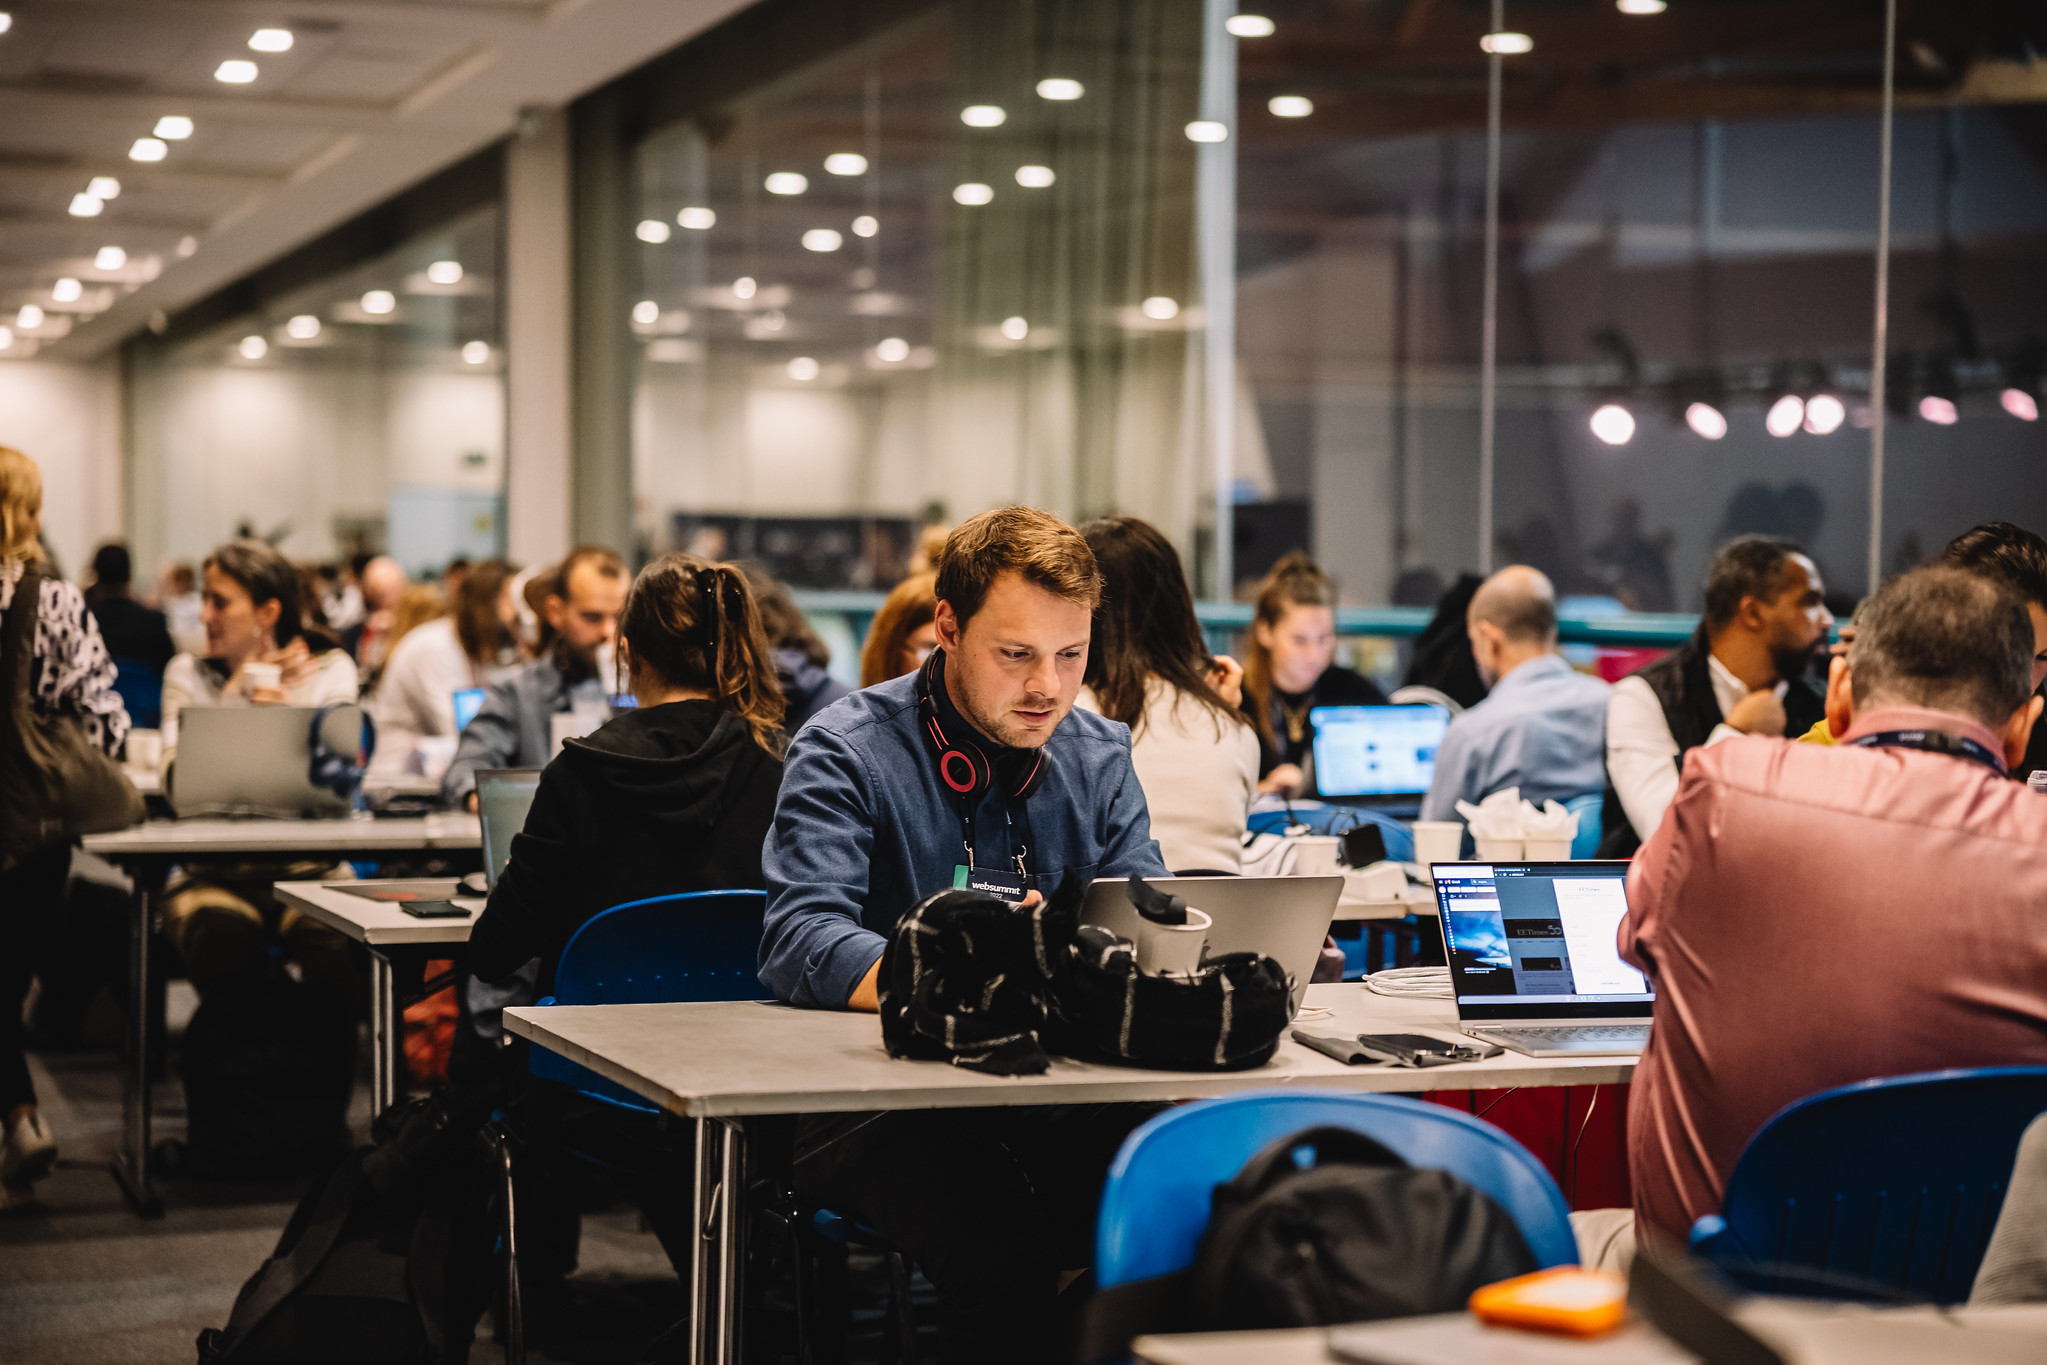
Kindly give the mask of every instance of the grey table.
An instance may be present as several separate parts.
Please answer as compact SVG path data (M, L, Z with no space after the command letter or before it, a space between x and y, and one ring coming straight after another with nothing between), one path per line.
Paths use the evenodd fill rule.
M1330 1329L1144 1336L1133 1342L1133 1357L1147 1365L1456 1365L1696 1365L1697 1358L1645 1324L1631 1324L1611 1336L1587 1341L1483 1326L1466 1313ZM2047 1305L1963 1308L1945 1314L1930 1308L1883 1308L1755 1298L1738 1307L1736 1315L1796 1365L1943 1365L1959 1359L1989 1365L2047 1360Z
M337 882L279 882L273 888L278 899L365 945L371 956L371 995L370 1004L372 1069L371 1108L372 1119L397 1101L397 1077L401 1075L402 1011L396 968L397 959L433 956L435 950L458 950L465 944L486 900L457 896L449 878L387 883L375 881ZM418 888L425 895L450 898L470 912L467 918L420 918L407 914L398 903L370 900L349 889L384 885ZM429 983L424 992L429 995L443 983Z
M146 1217L160 1216L164 1207L149 1178L150 1116L149 1047L151 1024L150 942L154 927L154 904L173 866L189 860L228 857L300 859L378 859L430 851L475 851L481 846L478 818L464 812L403 819L352 818L329 820L206 819L150 821L127 830L84 837L83 849L121 867L135 882L131 945L131 1060L123 1088L123 1138L112 1172L133 1206Z
M1510 1053L1481 1062L1414 1070L1376 1066L1348 1067L1287 1040L1265 1067L1233 1074L1157 1071L1056 1059L1044 1076L1004 1078L979 1074L940 1063L894 1060L885 1054L874 1015L797 1009L771 1001L699 1004L517 1007L504 1011L507 1030L577 1062L668 1111L695 1120L695 1217L701 1235L692 1245L690 1272L695 1318L691 1361L738 1365L742 1265L745 1120L755 1116L885 1110L1187 1100L1292 1085L1389 1092L1618 1083L1633 1075L1633 1057L1534 1059ZM1330 1015L1298 1021L1305 1031L1328 1034L1420 1031L1455 1037L1455 1009L1448 1000L1389 999L1347 982L1309 987L1306 1006Z

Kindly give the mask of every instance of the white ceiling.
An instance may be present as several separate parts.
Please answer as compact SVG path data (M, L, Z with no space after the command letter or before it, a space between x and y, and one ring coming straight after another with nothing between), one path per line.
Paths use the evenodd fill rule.
M1 357L92 358L119 344L159 311L174 312L511 131L521 107L561 105L684 41L750 3L738 0L0 0L13 24L0 38L0 318L19 338ZM130 161L129 147L173 113L191 118L196 130L155 164ZM115 176L122 189L97 218L73 217L68 206L94 176ZM257 28L288 28L295 40L285 53L251 52L247 41ZM235 58L257 62L256 82L229 86L212 75L221 61ZM96 270L94 254L109 244L125 249L129 263L119 270ZM67 275L84 284L77 303L56 302L51 286ZM45 325L29 330L14 325L24 303L45 309Z

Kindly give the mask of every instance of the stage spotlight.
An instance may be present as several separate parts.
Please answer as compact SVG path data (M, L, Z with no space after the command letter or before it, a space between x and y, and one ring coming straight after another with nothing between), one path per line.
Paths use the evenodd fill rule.
M1685 420L1690 429L1703 438L1716 441L1725 437L1728 429L1728 423L1723 413L1714 405L1703 402L1693 402L1685 410Z
M1815 396L1805 403L1803 428L1808 434L1829 435L1841 426L1846 417L1846 409L1840 399L1831 394L1822 393Z
M1636 423L1631 413L1624 407L1618 404L1609 403L1601 406L1591 416L1590 427L1595 437L1610 445L1623 445L1630 441L1635 433Z
M1766 428L1772 436L1787 437L1800 430L1805 418L1805 403L1796 394L1785 394L1776 400L1768 410L1765 419Z

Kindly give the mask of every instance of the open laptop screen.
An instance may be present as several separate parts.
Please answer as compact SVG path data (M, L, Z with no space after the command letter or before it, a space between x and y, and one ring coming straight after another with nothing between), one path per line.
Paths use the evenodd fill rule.
M1462 1018L1566 1016L1585 1013L1646 1014L1654 992L1648 979L1621 959L1616 942L1617 929L1626 909L1626 861L1504 864L1436 864L1433 869L1454 992Z
M1432 705L1318 707L1311 710L1316 788L1322 795L1332 797L1418 796L1427 792L1432 782L1436 756L1449 720L1446 709Z
M493 890L509 858L511 838L522 831L541 776L538 768L480 769L476 775L479 814L487 883Z

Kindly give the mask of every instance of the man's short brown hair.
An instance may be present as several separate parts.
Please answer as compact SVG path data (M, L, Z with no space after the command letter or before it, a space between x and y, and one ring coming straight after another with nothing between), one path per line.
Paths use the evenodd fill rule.
M949 533L937 570L935 599L950 603L962 628L981 607L997 578L1005 572L1016 571L1028 582L1091 611L1101 602L1101 575L1090 547L1078 531L1053 515L1028 506L1014 505L986 511L971 518Z
M1869 706L1872 698L1966 714L1997 730L2030 696L2034 633L2022 597L2005 582L1978 573L1945 566L1921 568L1888 581L1865 603L1857 619L1857 634L1849 653L1853 698L1858 711Z
M600 545L584 544L573 548L557 567L551 589L552 595L566 602L570 597L569 588L572 574L576 568L584 564L591 564L602 577L615 579L628 578L628 573L624 561L616 551Z

